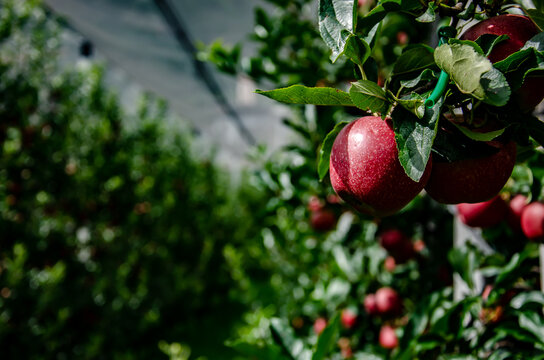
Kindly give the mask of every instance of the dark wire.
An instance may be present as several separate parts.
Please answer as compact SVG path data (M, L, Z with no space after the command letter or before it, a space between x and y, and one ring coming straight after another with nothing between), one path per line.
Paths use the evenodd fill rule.
M228 101L214 77L207 67L205 63L201 61L197 58L197 50L180 16L174 10L167 0L154 0L181 47L192 57L193 65L200 78L205 84L224 113L226 113L234 122L241 134L244 140L250 145L255 145L256 141L251 132L247 129L239 115Z

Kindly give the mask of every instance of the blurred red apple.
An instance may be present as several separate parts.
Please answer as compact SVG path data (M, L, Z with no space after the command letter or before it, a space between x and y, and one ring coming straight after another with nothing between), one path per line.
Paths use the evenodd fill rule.
M504 200L499 196L495 196L494 198L485 202L472 204L466 203L458 204L457 207L458 214L461 221L468 226L474 227L487 228L496 225L505 219L508 209L508 207Z
M516 145L513 141L506 144L498 142L493 142L489 145L496 147L498 151L490 156L463 159L452 162L434 162L430 177L425 189L430 196L439 203L449 204L470 203L477 203L487 201L499 193L512 173L516 158Z
M312 228L316 231L321 232L325 232L333 229L336 225L336 218L335 214L330 210L326 209L323 209L312 212L310 216L310 223Z
M383 325L380 330L379 337L379 342L382 347L388 349L393 349L397 347L398 345L398 339L394 328L388 325Z
M402 307L402 303L400 298L396 291L389 287L382 287L376 291L375 295L376 305L377 309L380 314L388 314L386 315L396 314L400 312Z
M348 329L352 328L355 324L357 320L357 316L355 313L348 309L344 309L341 313L341 324L342 324L344 328Z
M527 41L540 32L538 28L530 18L522 15L506 14L489 18L476 24L468 29L462 34L461 39L474 41L479 37L485 34L498 35L506 35L510 38L502 41L495 46L488 57L490 61L494 63L502 60L522 48ZM542 85L541 78L535 77L528 77L515 95L516 99L523 111L529 111L539 104L544 97L544 88Z
M511 199L508 205L507 221L512 230L516 232L522 232L521 227L521 215L523 210L528 203L527 197L521 194L518 194Z
M397 229L389 229L380 234L380 242L381 246L389 252L394 258L397 263L403 263L410 259L414 256L414 252L413 245L410 239L399 230Z
M325 329L327 325L327 321L325 318L321 317L320 317L316 319L313 325L314 332L319 335Z
M376 303L376 299L375 294L369 294L365 296L364 301L364 307L366 312L370 315L375 315L379 313L378 308Z
M521 219L521 225L523 232L528 239L535 241L544 241L544 203L540 202L533 202L525 207L522 212Z
M359 211L366 214L377 216L385 216L390 215L400 210L414 198L423 188L429 176L432 162L430 158L420 182L416 182L410 179L405 173L399 161L394 132L390 120L383 120L377 116L367 116L356 120L344 127L337 136L333 145L330 158L330 177L333 188L340 197Z
M396 262L394 258L395 257L389 256L385 259L384 263L384 267L387 271L392 272L393 272L396 267Z

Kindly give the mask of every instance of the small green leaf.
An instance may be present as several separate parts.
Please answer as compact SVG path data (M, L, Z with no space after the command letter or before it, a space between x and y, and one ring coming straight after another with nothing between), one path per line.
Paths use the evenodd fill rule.
M436 136L438 127L438 118L440 114L440 108L444 102L442 97L431 109L424 107L424 116L420 119L400 106L396 108L392 115L395 133L395 138L399 154L399 160L407 175L414 181L419 181L425 170L428 162L434 140Z
M392 76L399 76L412 73L418 73L425 69L429 68L435 65L435 62L432 48L425 46L417 46L410 49L401 54L394 66Z
M336 343L340 328L340 316L337 314L332 318L330 322L320 335L317 342L315 351L311 359L314 360L323 360L330 352L333 348Z
M501 36L490 34L482 34L477 40L476 38L476 42L483 51L486 56L488 56L496 45L510 38L506 35L499 35Z
M458 124L454 122L452 122L463 134L471 139L478 141L490 141L503 134L505 130L505 128L504 128L497 130L486 132L479 132L473 131L470 129L464 126Z
M536 35L527 41L524 46L519 50L524 50L530 48L532 48L539 52L544 52L544 33L540 31L540 33Z
M520 309L527 304L538 304L544 307L544 293L537 291L531 291L527 292L523 292L515 296L510 302L510 306L515 309Z
M384 90L377 84L369 80L360 80L354 83L353 84L348 92L354 105L363 110L381 114L382 116L386 115L388 109L391 104L387 98Z
M319 152L318 169L318 174L321 182L327 174L330 164L330 154L335 140L338 133L350 122L344 121L336 124L332 131L328 133L323 142L321 148Z
M371 53L371 49L367 42L361 39L357 36L352 34L347 38L343 53L345 55L353 62L358 65L363 66L366 61L369 57Z
M542 146L544 146L544 122L537 118L533 116L528 116L525 120L525 124L529 133L530 136Z
M270 321L270 327L273 337L279 345L281 345L292 358L296 359L306 350L302 341L302 340L296 338L293 329L289 325L289 324L286 320L278 318L271 318Z
M355 29L355 22L354 9L355 5L353 0L319 0L319 29L321 36L328 47L332 50L331 61L334 62L344 53L346 43L353 34Z
M508 102L510 95L510 89L505 77L500 71L496 70L488 59L483 55L477 52L474 47L466 44L455 43L442 45L435 50L434 57L438 66L443 70L446 71L462 93L469 94L476 98L494 106L503 106Z
M378 23L382 21L388 13L400 11L420 11L424 8L420 1L416 0L382 0L360 21L359 28L364 30L365 29L369 29L373 27Z
M289 87L266 91L260 90L256 90L256 93L263 95L280 102L292 104L308 104L319 105L342 106L354 106L349 94L341 90L327 87L308 87L300 85L293 85Z
M520 315L519 320L519 326L523 329L528 331L535 336L535 337L541 344L544 343L544 319L542 319L541 315L535 312L525 312Z
M428 2L428 6L425 12L420 16L415 19L420 22L427 23L434 22L436 18L436 11L438 8L434 1Z
M433 80L437 78L435 72L430 69L426 68L428 69L423 70L416 78L408 80L402 80L400 83L402 87L410 89L413 88L417 87L420 83L425 82L427 82Z
M476 250L473 246L465 245L461 247L456 247L449 251L448 258L451 264L454 269L461 277L468 286L468 287L472 289L474 285L473 278L475 271L479 265L479 254L476 253Z

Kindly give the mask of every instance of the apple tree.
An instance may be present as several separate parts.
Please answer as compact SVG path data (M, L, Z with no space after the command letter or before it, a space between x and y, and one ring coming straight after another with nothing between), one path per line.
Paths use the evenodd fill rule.
M543 125L537 106L544 96L542 78L543 71L542 3L501 1L436 1L269 0L267 10L256 9L256 56L240 59L240 52L216 43L201 54L219 65L249 76L259 84L258 93L289 105L294 112L283 122L299 136L295 142L262 162L253 179L270 195L265 207L269 219L262 231L263 252L269 258L260 265L271 273L268 284L275 292L263 294L230 345L248 357L276 359L368 359L541 358L544 347L538 241L542 235ZM312 227L312 214L323 207L337 214L336 227ZM459 242L458 226L463 226L476 241ZM254 281L246 268L246 282ZM245 266L238 264L236 271L243 272ZM251 258L240 250L239 257Z

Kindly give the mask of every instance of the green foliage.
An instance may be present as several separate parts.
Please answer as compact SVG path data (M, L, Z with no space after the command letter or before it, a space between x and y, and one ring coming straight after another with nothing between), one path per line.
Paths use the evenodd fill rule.
M237 287L223 253L229 247L238 246L255 236L253 197L257 195L248 187L236 189L209 156L199 156L188 135L165 129L167 108L163 102L147 97L136 110L129 113L120 108L118 97L104 88L103 71L97 67L62 72L57 69L56 53L59 43L57 26L34 1L1 1L0 96L0 251L0 343L4 359L56 359L67 358L90 359L144 359L165 357L165 352L173 359L189 359L185 345L167 344L173 341L189 342L194 354L216 359L233 357L222 343L244 308L242 296L232 290Z

